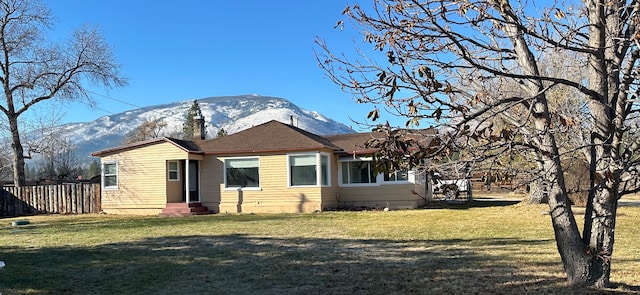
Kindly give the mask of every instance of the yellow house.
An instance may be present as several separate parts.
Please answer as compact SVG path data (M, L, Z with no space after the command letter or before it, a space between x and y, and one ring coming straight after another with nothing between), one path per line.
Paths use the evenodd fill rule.
M423 194L415 192L426 192L425 177L413 171L398 171L387 174L373 174L370 155L375 151L363 149L365 141L371 138L372 133L357 133L328 136L320 136L278 121L271 121L234 134L210 140L199 139L191 141L178 140L170 138L159 138L96 152L92 154L101 158L102 176L102 208L106 213L121 214L141 214L169 216L208 213L253 213L310 212L336 209L379 208L415 208L424 204Z

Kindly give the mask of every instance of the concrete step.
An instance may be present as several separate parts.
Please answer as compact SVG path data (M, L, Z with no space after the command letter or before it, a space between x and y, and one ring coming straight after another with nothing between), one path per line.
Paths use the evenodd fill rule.
M160 214L161 217L171 217L186 216L195 215L212 214L212 212L208 210L208 208L200 203L167 203L165 207Z

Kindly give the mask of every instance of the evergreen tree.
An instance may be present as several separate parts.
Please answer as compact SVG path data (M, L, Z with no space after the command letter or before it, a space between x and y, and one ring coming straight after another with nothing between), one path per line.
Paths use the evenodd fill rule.
M218 138L223 137L228 135L228 133L224 130L225 129L221 127L218 131L216 137Z
M182 138L186 140L190 140L194 138L195 124L194 117L198 116L202 116L201 110L197 100L194 100L193 104L192 105L185 116L185 121L183 124L183 134Z

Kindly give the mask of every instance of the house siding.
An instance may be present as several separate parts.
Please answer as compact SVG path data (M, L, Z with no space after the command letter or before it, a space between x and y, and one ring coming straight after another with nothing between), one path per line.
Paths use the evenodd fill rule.
M224 160L231 157L222 157L208 156L202 163L202 185L201 197L203 204L216 213L271 213L294 212L313 212L319 210L359 208L383 208L388 206L393 209L402 209L415 208L424 205L424 200L411 192L418 189L416 184L391 184L387 183L370 186L347 187L338 185L339 181L339 166L338 157L331 154L330 159L331 177L330 186L314 187L289 187L287 173L287 155L282 154L258 155L238 155L233 157L258 157L260 161L260 189L225 189L224 176Z
M340 207L339 200L339 193L338 180L339 182L338 173L338 157L335 155L331 155L330 166L331 170L331 175L330 186L322 187L322 204L323 210L332 209L336 209Z
M393 209L412 209L424 205L424 200L412 192L416 189L416 184L411 183L409 184L382 184L371 186L345 187L340 187L338 193L339 207L344 209L355 208L383 208L387 207Z
M322 210L322 188L317 186L307 187L289 187L288 182L287 155L282 154L258 155L259 160L260 188L256 189L249 188L241 189L225 189L224 176L224 160L233 157L207 158L204 162L203 182L215 184L203 189L203 204L215 212L228 213L281 213L310 212ZM253 155L243 155L249 157Z
M159 214L166 205L168 192L167 177L167 160L178 160L188 158L188 153L169 143L165 142L133 149L102 157L100 162L118 162L118 189L102 188L102 209L105 213L116 214L137 214L146 215Z
M200 181L201 185L200 196L202 204L207 207L211 211L215 213L220 213L221 191L221 183L224 183L224 176L223 171L225 163L215 156L206 156L200 164L201 173L201 177Z

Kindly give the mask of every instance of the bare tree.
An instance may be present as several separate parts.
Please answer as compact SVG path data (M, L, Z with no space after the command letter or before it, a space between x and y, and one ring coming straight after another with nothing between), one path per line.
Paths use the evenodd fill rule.
M640 190L639 140L631 135L638 132L638 77L640 3L636 0L622 1L591 0L580 3L490 0L480 1L399 0L373 0L373 7L348 6L344 11L347 21L356 27L373 50L359 49L360 57L335 53L321 40L317 41L321 51L317 60L329 77L359 102L380 105L407 117L407 128L423 122L439 128L441 135L422 149L407 148L421 145L410 137L394 136L407 131L380 124L380 129L388 133L388 140L375 140L369 144L382 149L375 159L382 166L421 166L425 157L434 158L453 150L461 152L459 159L469 165L501 158L522 157L535 164L534 177L546 183L552 222L558 250L570 283L604 287L609 286L618 198ZM567 196L562 158L581 153L587 156L591 176L584 228L581 235ZM544 71L544 63L558 53L572 58L556 64L558 71ZM574 105L573 114L561 111L563 103ZM505 83L519 86L517 91L499 87ZM379 114L377 106L368 116L374 120ZM566 74L577 70L587 77ZM336 25L341 28L345 25L344 19Z
M12 172L11 165L12 156L9 154L2 153L4 154L0 154L0 181L6 181L11 179Z
M74 180L83 174L83 165L77 154L77 146L64 139L59 139L57 140L51 140L47 149L42 151L38 160L41 166L39 170L36 174L38 180L42 179L53 180Z
M115 63L110 48L101 35L96 29L86 26L75 31L68 42L61 44L53 44L46 41L44 37L53 22L49 9L37 0L0 0L0 83L4 100L0 105L0 109L7 119L11 136L13 156L13 177L15 186L25 185L25 157L19 124L23 115L36 105L44 101L54 99L92 103L83 83L90 82L108 87L125 85L127 81L119 75L119 65Z
M137 142L159 137L163 134L163 130L166 128L167 124L162 118L158 119L146 119L135 129L126 136L126 142L129 143Z

